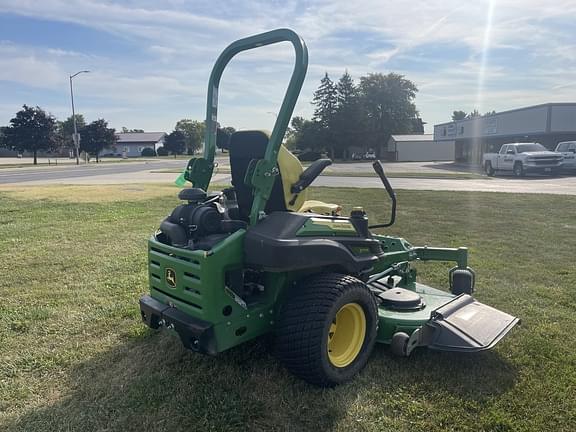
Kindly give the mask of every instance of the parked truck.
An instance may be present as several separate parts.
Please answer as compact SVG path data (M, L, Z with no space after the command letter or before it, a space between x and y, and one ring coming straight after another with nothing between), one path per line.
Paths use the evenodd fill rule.
M555 151L563 155L563 160L562 169L566 171L570 171L572 172L576 171L576 141L565 141L557 144Z
M503 145L498 153L486 153L483 157L483 166L485 171L488 176L494 176L497 171L507 171L511 172L517 177L522 177L527 173L537 173L555 175L560 172L562 165L563 157L560 153L547 150L542 144L531 142L533 143L512 143Z

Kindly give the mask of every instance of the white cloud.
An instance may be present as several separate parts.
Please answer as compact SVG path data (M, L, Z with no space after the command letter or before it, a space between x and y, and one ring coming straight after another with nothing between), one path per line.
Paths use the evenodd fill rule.
M44 48L0 42L0 80L52 91L46 102L65 107L67 74L85 67L95 71L75 81L81 100L105 117L108 106L112 121L122 122L123 117L156 125L163 120L170 129L178 116L203 117L207 80L213 61L227 44L240 37L277 27L293 27L307 41L310 52L309 72L296 113L311 115L310 98L321 76L327 71L336 79L346 69L356 78L368 72L391 72L391 66L419 84L420 92L416 101L425 121L432 123L445 120L453 109L472 109L477 103L479 81L485 110L512 108L519 105L571 99L574 84L573 71L576 66L575 26L557 26L558 19L568 24L576 19L576 1L566 0L545 3L535 0L485 0L464 3L460 0L368 0L353 2L346 0L319 0L315 2L248 0L239 3L214 0L170 0L159 3L152 0L111 0L104 2L85 0L0 0L0 12L78 24L113 34L140 47L150 57L134 60L127 52L124 60L112 55L106 58L57 46ZM267 111L277 111L289 76L293 54L289 45L276 49L261 49L246 54L233 61L223 77L221 115L231 124L248 123L252 126L271 122ZM483 80L479 79L485 45L484 35L490 1L494 8ZM491 54L504 50L521 61L521 68ZM435 46L444 48L432 56L426 51Z

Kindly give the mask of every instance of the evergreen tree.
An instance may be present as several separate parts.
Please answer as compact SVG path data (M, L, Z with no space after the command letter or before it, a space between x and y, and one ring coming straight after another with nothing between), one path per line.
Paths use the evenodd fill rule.
M362 114L358 96L358 90L350 74L346 71L339 80L336 86L337 90L337 107L335 117L334 127L335 135L333 145L336 155L347 159L350 146L360 145L358 138L358 133L362 128Z
M318 149L329 149L332 157L334 157L334 132L333 127L335 123L338 103L338 95L336 86L326 72L325 75L321 80L320 85L314 94L312 103L315 107L314 114L312 121L319 128L314 135L318 141L315 147Z

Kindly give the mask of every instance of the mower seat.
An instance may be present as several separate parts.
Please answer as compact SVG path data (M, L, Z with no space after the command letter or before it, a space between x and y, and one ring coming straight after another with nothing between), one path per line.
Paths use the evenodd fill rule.
M265 209L266 213L277 211L312 212L322 214L335 214L339 212L341 207L335 204L329 204L318 201L306 201L307 193L307 187L331 161L327 160L321 160L316 162L305 171L300 162L292 153L281 145L278 155L278 164L279 174L276 178ZM252 188L244 183L246 172L251 161L255 159L263 159L269 140L269 134L262 131L239 131L232 135L229 142L229 152L232 180L232 184L236 192L240 216L243 220L248 220L253 200Z

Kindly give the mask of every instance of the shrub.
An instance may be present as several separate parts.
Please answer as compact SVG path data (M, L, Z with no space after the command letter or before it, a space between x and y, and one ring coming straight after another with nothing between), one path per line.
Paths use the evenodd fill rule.
M147 147L143 149L141 153L141 156L145 157L149 157L156 156L156 151L152 148Z
M158 156L168 156L168 150L163 147L159 147L156 152Z

